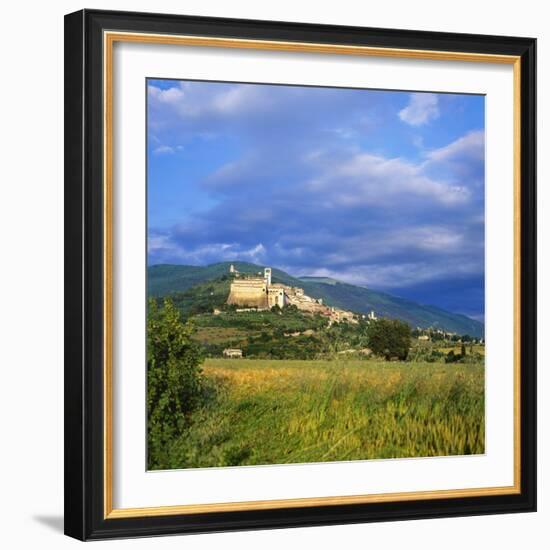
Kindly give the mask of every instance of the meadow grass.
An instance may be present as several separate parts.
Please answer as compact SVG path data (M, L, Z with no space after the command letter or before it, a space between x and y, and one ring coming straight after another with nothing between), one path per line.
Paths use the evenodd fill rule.
M247 360L207 359L203 367L204 377L216 393L211 403L193 414L189 428L170 447L168 468L251 465L476 454L484 453L484 365L387 362L351 360L325 361Z

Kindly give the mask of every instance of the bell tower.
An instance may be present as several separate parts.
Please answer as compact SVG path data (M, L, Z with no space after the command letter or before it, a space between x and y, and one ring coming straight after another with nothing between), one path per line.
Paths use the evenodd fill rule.
M264 270L264 279L268 288L269 287L271 286L271 268L267 267Z

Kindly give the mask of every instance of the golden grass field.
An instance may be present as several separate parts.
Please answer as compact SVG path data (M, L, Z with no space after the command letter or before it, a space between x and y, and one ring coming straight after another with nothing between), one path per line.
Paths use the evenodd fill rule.
M169 468L272 464L473 454L484 453L484 366L477 364L412 363L351 360L331 361L327 360L301 361L207 359L202 372L211 387L216 388L216 396L209 405L194 413L189 429L175 441L170 451Z

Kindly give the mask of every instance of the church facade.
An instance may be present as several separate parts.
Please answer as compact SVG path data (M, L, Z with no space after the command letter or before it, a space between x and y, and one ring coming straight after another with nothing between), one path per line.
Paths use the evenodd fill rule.
M230 292L227 303L245 307L260 309L269 309L276 305L282 308L285 304L285 298L284 289L279 285L272 285L271 280L271 268L265 268L263 275L259 274L256 276L245 276L238 273L232 264L229 272L235 275L235 279L231 283Z

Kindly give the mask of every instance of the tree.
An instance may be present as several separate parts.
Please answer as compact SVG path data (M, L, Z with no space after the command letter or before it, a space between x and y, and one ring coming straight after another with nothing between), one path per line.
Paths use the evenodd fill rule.
M377 355L385 357L386 360L396 357L401 360L405 360L407 358L411 344L411 331L409 325L399 320L381 318L370 322L367 333L369 346L372 351Z
M165 462L168 446L187 424L189 414L200 404L202 392L202 382L200 365L201 359L199 348L190 338L194 326L188 322L184 324L180 321L179 313L170 299L165 299L161 308L153 298L148 303L147 335L147 397L148 419L148 460L150 469L161 467Z

